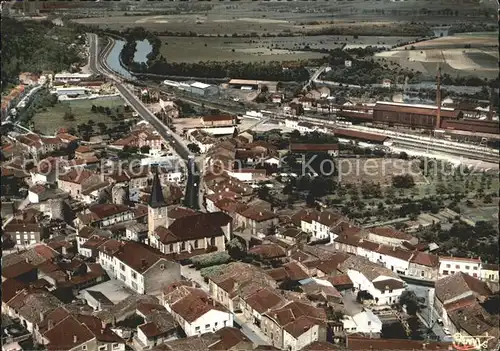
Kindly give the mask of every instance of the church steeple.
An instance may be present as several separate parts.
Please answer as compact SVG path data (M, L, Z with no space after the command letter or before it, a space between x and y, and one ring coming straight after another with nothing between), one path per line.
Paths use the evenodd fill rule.
M150 197L148 204L148 236L152 236L156 230L159 226L168 227L168 211L167 204L163 195L162 188L157 169L156 169L153 180L152 185L152 189Z
M149 207L154 208L164 207L167 206L164 197L161 184L158 173L158 169L157 171L156 169L152 184L152 189L149 201L148 203Z

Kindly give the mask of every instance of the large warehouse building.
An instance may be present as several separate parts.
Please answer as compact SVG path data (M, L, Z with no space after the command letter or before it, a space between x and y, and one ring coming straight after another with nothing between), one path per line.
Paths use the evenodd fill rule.
M429 105L421 105L381 102L377 102L373 109L373 124L382 124L392 126L400 126L423 129L435 129L437 122L438 107ZM442 107L440 111L441 121L461 119L463 114L461 111L450 108L446 108Z
M196 94L202 96L207 96L216 95L218 92L218 87L213 85L203 83L199 82L195 82L191 84L190 85L190 89L191 93Z

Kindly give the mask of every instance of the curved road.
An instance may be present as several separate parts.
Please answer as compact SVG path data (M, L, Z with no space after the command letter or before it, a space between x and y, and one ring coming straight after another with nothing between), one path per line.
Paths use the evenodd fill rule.
M106 61L107 56L113 46L112 42L107 44L101 53L99 53L98 38L97 34L89 33L90 58L90 69L95 72L105 75L114 82L115 86L123 98L141 117L152 125L158 132L175 150L186 163L188 169L188 173L185 197L185 205L194 208L198 208L199 200L198 202L200 177L198 165L194 162L194 157L189 150L180 137L174 133L155 116L147 108L124 83L122 78L121 78L107 66Z

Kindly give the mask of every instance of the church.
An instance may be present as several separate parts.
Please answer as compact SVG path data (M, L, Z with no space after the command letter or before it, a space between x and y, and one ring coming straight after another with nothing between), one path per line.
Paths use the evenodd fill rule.
M226 242L232 238L232 218L228 215L222 212L216 212L208 213L193 211L184 211L186 215L176 218L174 222L169 219L169 215L166 201L165 201L158 173L153 178L151 195L148 204L148 245L158 249L165 254L187 254L187 256L217 251L225 251Z

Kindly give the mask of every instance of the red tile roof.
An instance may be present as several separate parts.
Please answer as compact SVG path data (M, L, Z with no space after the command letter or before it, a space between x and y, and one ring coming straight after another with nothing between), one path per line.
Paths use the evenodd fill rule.
M9 302L12 299L21 291L26 288L27 288L27 285L15 279L7 279L1 283L2 301L5 303Z
M399 231L389 227L376 227L374 228L370 228L368 232L381 236L393 238L405 240L411 240L415 237L407 233Z
M2 277L7 278L5 279L11 278L15 278L32 271L36 270L36 267L29 263L25 261L21 261L19 262L11 265L7 267L2 267Z
M269 309L279 307L285 303L286 299L281 296L279 292L272 290L268 288L264 288L246 297L245 302L254 310L261 314L265 312Z
M114 255L115 257L134 270L140 273L144 272L155 264L161 259L165 257L161 252L145 245L130 241L129 241L119 248L119 249Z
M92 206L88 209L91 213L95 215L94 219L99 220L112 216L129 211L130 211L129 207L125 205L115 204L97 204Z
M354 138L360 140L375 142L382 143L388 139L389 139L389 137L384 135L375 134L371 133L367 133L361 132L354 130L342 129L338 128L332 130L335 136L342 137L350 138Z
M421 265L429 267L439 267L439 257L436 255L418 251L414 251L412 259L411 257L410 263L418 264Z

